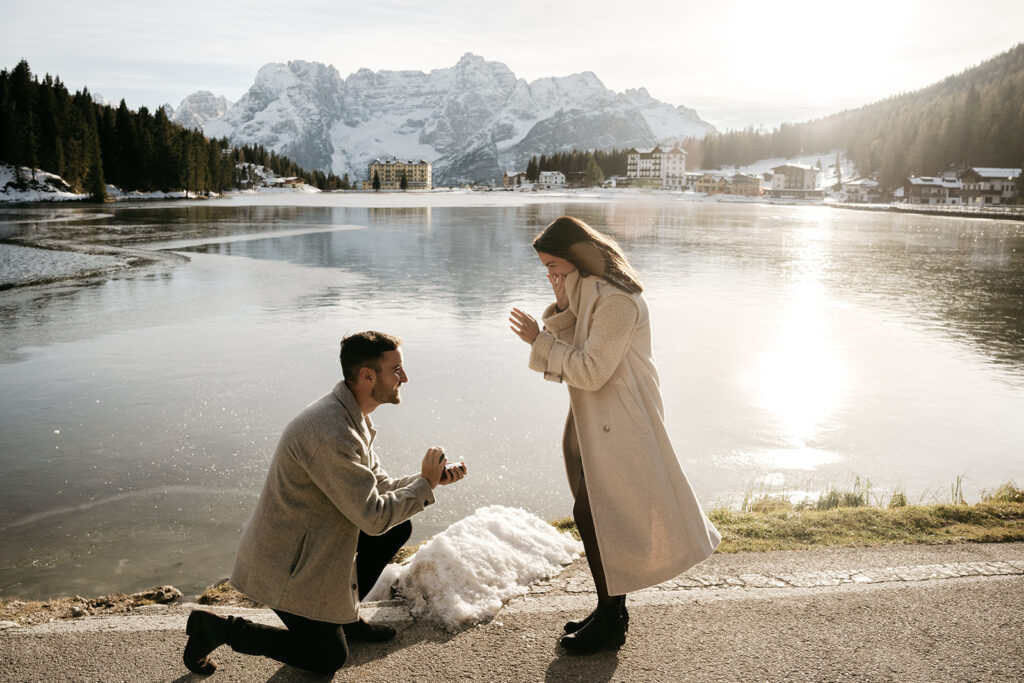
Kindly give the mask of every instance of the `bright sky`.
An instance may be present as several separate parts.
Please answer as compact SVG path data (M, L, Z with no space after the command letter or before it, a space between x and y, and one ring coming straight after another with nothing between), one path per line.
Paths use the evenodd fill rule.
M1 0L0 67L10 69L24 57L36 75L58 74L72 91L85 86L116 103L123 97L130 107L174 105L196 90L208 90L234 101L245 93L263 64L298 59L333 64L344 77L360 68L425 71L453 66L466 51L506 64L519 78L532 79L592 71L614 92L643 87L663 102L690 107L721 130L805 120L923 87L1007 50L1024 39L1024 3L1020 0L853 0L781 0L757 2L734 0L561 0L373 0L357 3L334 0L269 1L263 0L176 0L169 2L106 0Z

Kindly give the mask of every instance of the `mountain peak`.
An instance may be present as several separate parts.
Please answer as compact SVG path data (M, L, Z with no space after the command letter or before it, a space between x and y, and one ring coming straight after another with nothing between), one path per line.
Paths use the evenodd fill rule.
M432 162L437 183L498 182L503 169L524 168L531 156L574 148L603 149L655 145L670 137L702 136L714 128L689 111L655 100L642 88L621 96L607 89L593 71L526 83L502 63L467 51L452 67L424 71L373 71L363 67L343 80L333 66L299 60L262 66L251 89L234 105L205 91L186 98L174 115L176 120L201 121L205 133L239 144L258 144L291 158L304 167L364 178L368 162L378 157L422 158ZM219 106L230 107L213 116Z

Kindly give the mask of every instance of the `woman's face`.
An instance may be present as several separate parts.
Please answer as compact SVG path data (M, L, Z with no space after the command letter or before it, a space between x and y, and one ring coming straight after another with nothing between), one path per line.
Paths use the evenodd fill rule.
M571 262L563 258L557 257L544 252L538 252L538 256L541 262L546 268L548 273L564 277L570 273L578 270Z

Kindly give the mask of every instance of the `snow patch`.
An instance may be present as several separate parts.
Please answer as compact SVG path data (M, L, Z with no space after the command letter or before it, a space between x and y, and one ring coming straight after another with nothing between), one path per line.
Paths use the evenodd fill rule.
M525 593L532 582L555 576L583 551L582 544L567 533L560 532L546 522L520 508L493 505L478 509L471 515L455 523L425 544L403 565L389 565L366 599L371 600L389 599L391 587L410 600L412 615L441 623L451 631L492 618L508 599Z
M36 169L21 167L17 169L11 165L0 162L0 202L23 202L79 200L86 199L88 195L75 193L65 181L57 175Z

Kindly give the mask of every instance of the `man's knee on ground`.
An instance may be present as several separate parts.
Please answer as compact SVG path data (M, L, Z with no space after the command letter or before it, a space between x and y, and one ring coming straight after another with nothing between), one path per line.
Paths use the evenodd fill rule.
M308 665L309 670L323 674L333 674L344 666L347 660L348 654L347 644L340 643L333 647L320 649L314 654Z

